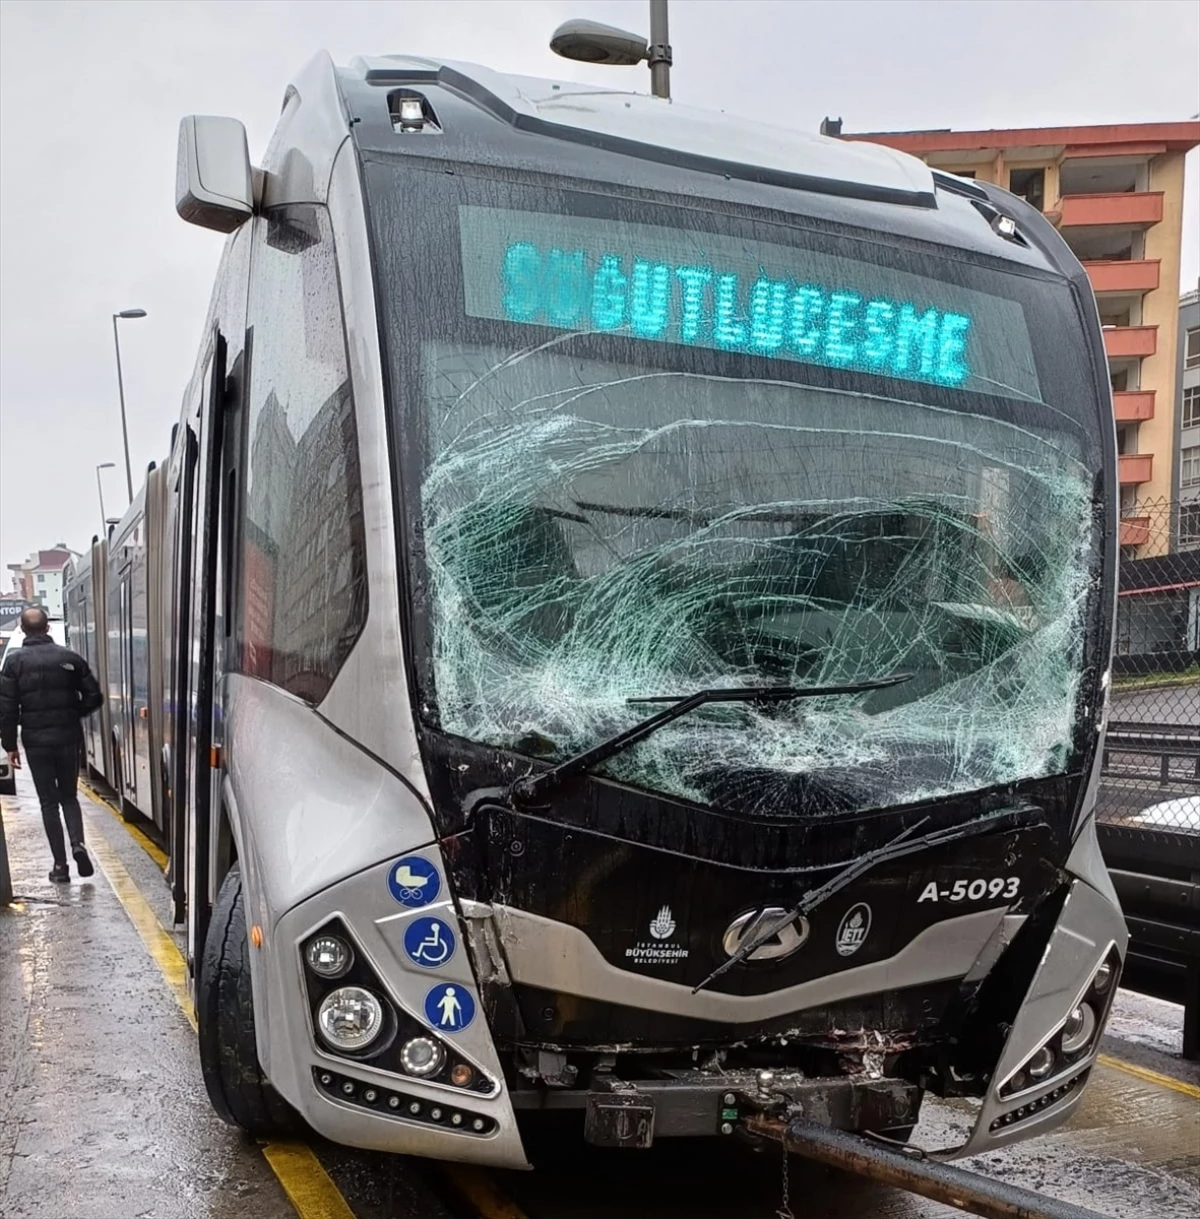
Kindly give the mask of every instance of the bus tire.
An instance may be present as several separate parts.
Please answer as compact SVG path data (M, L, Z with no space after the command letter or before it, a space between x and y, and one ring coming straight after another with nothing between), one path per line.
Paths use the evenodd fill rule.
M295 1131L300 1124L297 1115L267 1081L257 1058L249 950L240 867L235 863L226 877L217 896L202 953L197 988L197 1019L202 1072L209 1099L220 1118L259 1139Z

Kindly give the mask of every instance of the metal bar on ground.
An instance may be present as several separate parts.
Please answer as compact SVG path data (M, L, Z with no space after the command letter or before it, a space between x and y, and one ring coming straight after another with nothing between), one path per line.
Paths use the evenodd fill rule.
M799 1119L786 1124L778 1119L751 1117L745 1123L747 1131L782 1142L787 1150L826 1165L848 1171L988 1219L1106 1219L1099 1213L945 1163L912 1157L859 1135Z
M10 867L4 828L2 808L0 810L0 907L4 907L12 904L13 896Z

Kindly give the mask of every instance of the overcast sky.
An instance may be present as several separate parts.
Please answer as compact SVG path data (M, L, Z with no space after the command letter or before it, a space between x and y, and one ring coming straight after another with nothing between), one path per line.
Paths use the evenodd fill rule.
M110 314L124 308L146 308L147 319L122 323L122 349L135 490L149 461L162 458L193 361L223 238L179 221L172 206L178 121L187 113L228 114L245 122L254 159L265 149L290 76L320 48L344 64L354 55L405 51L485 63L494 69L649 90L647 69L589 68L556 58L548 51L548 35L566 17L583 16L646 31L644 0L291 0L232 2L1 0L0 5L0 561L6 564L60 541L81 550L101 527L94 466L116 462L103 476L107 513L118 516L127 506ZM815 131L824 115L843 116L847 130L1001 127L1188 119L1200 109L1200 6L1193 0L882 0L671 0L674 99ZM1196 154L1189 163L1184 282L1194 287L1199 263Z

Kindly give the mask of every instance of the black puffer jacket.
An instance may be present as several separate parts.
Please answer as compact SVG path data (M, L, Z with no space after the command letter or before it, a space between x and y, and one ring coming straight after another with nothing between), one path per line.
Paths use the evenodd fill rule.
M52 749L76 745L80 738L80 720L103 705L103 696L86 662L75 652L58 644L48 635L26 636L22 647L6 656L0 675L0 744L6 753L17 749L18 724L25 750Z

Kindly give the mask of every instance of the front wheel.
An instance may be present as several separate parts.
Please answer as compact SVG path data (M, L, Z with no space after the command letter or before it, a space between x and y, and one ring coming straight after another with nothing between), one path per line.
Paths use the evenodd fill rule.
M249 950L240 868L236 862L226 877L217 896L200 961L197 989L197 1017L202 1074L210 1100L220 1118L258 1138L293 1132L300 1124L299 1117L267 1081L257 1058Z

